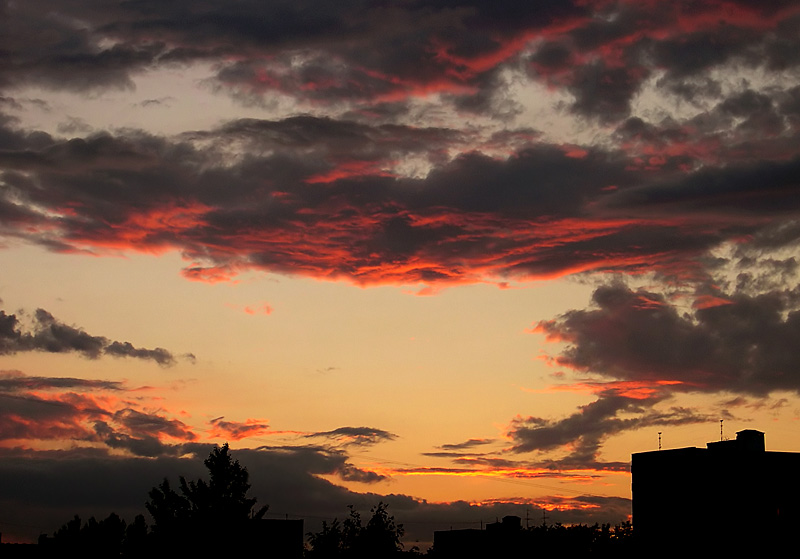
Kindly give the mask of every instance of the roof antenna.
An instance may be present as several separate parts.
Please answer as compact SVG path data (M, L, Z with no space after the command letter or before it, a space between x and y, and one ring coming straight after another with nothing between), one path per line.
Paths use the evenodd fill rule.
M658 450L660 451L662 448L662 443L661 438L662 432L658 432Z

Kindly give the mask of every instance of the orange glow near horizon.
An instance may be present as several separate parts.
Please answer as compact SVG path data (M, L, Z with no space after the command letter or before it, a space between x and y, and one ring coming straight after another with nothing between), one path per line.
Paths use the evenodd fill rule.
M503 468L476 470L449 468L420 467L421 468L378 469L372 470L383 475L396 476L423 476L470 477L516 479L553 479L562 481L579 482L595 481L598 476L617 474L628 475L627 473L614 470L552 470L540 468Z

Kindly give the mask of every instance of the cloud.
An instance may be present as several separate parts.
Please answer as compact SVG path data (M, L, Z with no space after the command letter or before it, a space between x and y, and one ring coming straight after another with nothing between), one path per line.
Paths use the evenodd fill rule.
M125 356L143 359L151 359L161 365L168 366L174 364L175 359L171 353L165 349L161 348L150 349L136 348L128 342L121 342L115 341L104 347L104 353L115 356Z
M156 435L144 434L136 436L117 431L107 423L103 421L96 421L94 425L94 430L97 436L108 448L124 450L134 456L152 458L166 456L180 457L194 451L197 447L191 444L171 444L162 442Z
M0 379L0 441L11 441L67 441L79 445L93 445L102 444L140 456L181 456L191 451L198 438L191 427L158 411L135 409L133 403L124 398L137 389L130 389L122 382L69 378L28 376L18 371L1 371Z
M698 256L725 241L757 234L767 221L794 221L798 209L794 183L798 162L787 130L769 140L762 128L774 117L785 123L775 103L745 92L714 113L719 119L748 114L756 139L718 147L723 138L715 127L694 136L676 124L658 125L631 118L616 130L621 149L523 142L506 158L465 149L468 134L454 129L372 124L307 116L270 120L237 120L215 129L168 139L131 131L64 141L29 137L9 130L9 149L3 153L5 194L0 194L0 211L5 217L4 233L62 252L181 251L189 262L183 275L199 281L232 281L238 272L253 269L331 279L345 279L358 284L403 283L435 284L554 277L586 271L696 270ZM397 165L406 157L425 157L429 171L423 176L405 176ZM111 349L115 354L139 355L167 363L164 351L136 350L120 342ZM86 355L97 355L101 341L82 337ZM431 155L450 148L458 152L453 158Z
M329 431L312 433L305 436L311 438L326 438L343 447L350 446L371 446L381 442L394 440L398 436L384 430L366 427L342 427Z
M667 393L646 397L633 397L623 396L613 389L606 389L595 402L579 407L579 411L563 419L554 420L535 417L516 418L512 421L508 434L514 444L510 450L515 453L538 451L546 451L568 448L570 453L564 458L548 461L552 467L588 469L627 468L627 463L605 463L599 460L599 452L602 444L608 437L627 431L655 425L680 425L712 421L716 418L686 408L672 407L663 412L652 408L667 397Z
M555 360L558 364L580 371L590 371L608 378L645 381L666 380L676 382L672 389L707 392L728 391L761 396L777 390L800 391L800 378L796 373L800 364L800 353L793 341L800 335L800 316L797 296L792 292L769 292L757 295L735 294L728 296L726 304L697 307L690 314L681 312L661 294L640 290L635 292L621 284L599 287L593 295L594 309L569 311L555 320L540 322L537 327L548 336L565 341L568 345Z
M115 412L113 417L116 422L136 435L145 435L149 436L164 435L176 439L191 441L197 440L197 436L189 430L183 422L154 413L143 412L129 408L125 408Z
M248 419L243 422L224 420L224 417L219 417L211 420L212 430L209 436L220 439L237 441L247 437L263 435L269 433L269 425L266 420L254 419Z
M59 389L76 389L88 391L95 390L107 390L116 391L125 390L124 383L117 381L72 378L68 377L51 377L29 376L19 371L6 371L0 371L0 392L37 391Z
M518 417L509 429L513 450L504 454L476 439L439 447L438 456L485 468L509 466L524 453L568 453L550 461L551 467L601 468L600 450L607 437L644 426L704 420L699 412L673 405L670 396L680 392L729 393L761 401L775 390L797 391L797 271L800 114L798 8L792 0L648 3L625 1L370 3L361 0L206 4L186 1L142 3L26 1L0 4L0 25L5 63L0 72L0 194L0 235L5 243L29 242L54 252L98 255L177 252L186 260L185 279L229 283L250 269L365 285L420 284L419 293L433 293L452 284L538 279L605 271L653 280L643 289L608 284L596 290L592 306L539 322L536 330L565 345L552 362L592 379L594 400L562 418ZM173 418L167 411L126 401L126 384L12 373L0 376L2 435L101 446L127 456L140 455L163 465L198 447L194 427ZM246 105L268 107L265 118L237 118L210 128L165 136L130 128L101 132L102 124L64 117L51 133L31 128L33 111L54 110L57 104L31 96L75 92L88 99L109 90L131 92L143 73L176 72L211 71L202 87ZM396 435L369 427L347 427L308 435L327 444L309 449L261 449L251 457L338 504L357 497L314 475L375 482L377 473L357 469L333 449L392 440ZM91 334L40 309L32 316L0 312L0 355L31 351L132 357L171 366L179 357L162 348L149 349ZM268 432L267 421L216 418L210 432L233 440ZM180 101L148 94L125 109L146 112ZM397 506L429 510L436 508L398 495ZM736 258L718 257L720 247L728 247Z
M135 347L129 342L112 341L102 336L93 336L79 328L67 325L59 321L51 314L43 309L37 309L32 318L33 322L33 331L26 331L15 314L7 314L0 309L0 354L11 354L28 351L42 351L52 353L76 352L90 359L97 359L103 354L121 357L130 357L154 361L163 366L173 365L176 360L172 353L162 348L148 349Z
M182 1L143 10L134 5L118 4L112 8L96 0L84 0L57 7L38 1L4 6L2 31L12 64L0 76L0 86L34 85L76 91L132 88L136 74L160 66L216 62L213 86L243 102L267 104L272 97L283 96L316 106L377 107L437 94L448 96L457 108L505 118L509 113L497 104L508 82L497 77L529 62L551 87L563 89L574 97L573 112L602 119L624 118L654 67L662 72L661 84L678 92L694 79L733 62L783 71L797 66L796 8L790 2L767 6L731 1L699 4L675 3L668 7L620 1L589 4L569 1L540 3L526 8L504 1L490 7L483 2L375 4L354 0L338 2L335 10L320 0L289 6L246 1L234 5L202 6Z
M389 512L407 527L406 541L430 541L434 530L447 529L455 525L478 528L482 522L494 521L495 517L514 514L524 517L527 509L539 518L541 508L554 512L547 514L552 522L572 523L621 522L630 516L630 501L622 498L594 496L523 498L471 503L460 501L449 503L431 503L405 495L369 492L357 493L323 479L319 475L349 476L355 471L347 467L347 455L315 447L262 447L233 449L233 456L248 469L252 486L250 494L258 499L258 505L269 505L268 515L276 517L304 517L306 531L319 531L322 519L344 518L349 504L364 513L381 501L389 504ZM77 449L65 451L40 451L0 448L0 502L6 510L15 510L16 535L34 540L41 533L51 533L76 513L84 517L105 517L112 511L131 521L136 514L146 514L143 505L149 490L166 478L174 480L179 476L195 479L208 475L201 462L213 447L199 444L193 447L191 456L160 455L151 458L114 456L101 449Z
M71 393L51 397L41 397L31 394L0 394L3 409L0 413L0 440L88 440L92 438L92 434L86 423L107 416L108 411L97 407L91 399Z
M491 444L496 441L492 439L477 439L473 438L468 440L461 443L449 444L445 444L437 447L443 450L448 451L465 450L486 445Z
M590 308L570 310L551 320L539 321L533 330L562 345L555 356L548 358L551 364L597 380L583 381L557 389L588 390L599 397L563 419L516 417L508 428L514 452L569 450L569 454L557 463L589 466L599 460L601 446L609 436L653 425L675 425L715 420L709 414L671 404L672 397L684 393L721 394L727 399L717 413L729 418L729 409L744 406L763 408L771 404L770 394L800 389L796 372L800 363L800 354L792 341L800 334L800 298L797 285L797 265L792 256L798 238L789 224L764 228L746 242L734 243L699 261L704 265L696 277L676 283L668 278L662 284L656 276L647 288L634 289L619 281L596 288Z

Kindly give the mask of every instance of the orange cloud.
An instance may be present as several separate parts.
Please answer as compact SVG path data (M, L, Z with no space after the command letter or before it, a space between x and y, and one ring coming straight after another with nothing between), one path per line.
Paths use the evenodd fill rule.
M212 429L209 432L209 437L217 439L230 440L239 440L250 437L270 434L269 427L267 420L248 418L244 422L226 421L222 417L211 420Z
M536 393L575 392L585 392L596 394L615 395L639 400L650 399L662 393L665 388L685 384L684 382L675 380L633 381L587 382L582 382L560 385L554 385L541 390L523 389L527 392Z

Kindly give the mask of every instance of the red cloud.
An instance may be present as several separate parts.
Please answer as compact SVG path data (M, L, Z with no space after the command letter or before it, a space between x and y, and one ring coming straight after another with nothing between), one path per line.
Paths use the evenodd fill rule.
M392 173L382 170L383 162L356 161L345 161L338 163L336 167L330 171L312 176L306 179L307 183L312 184L333 182L337 180L354 177L364 176L393 177Z
M711 295L701 295L696 297L692 305L693 308L698 309L704 309L724 305L734 304L734 302L729 299L723 297Z
M264 314L268 315L273 312L273 308L269 304L265 303L261 303L260 305L255 307L249 306L245 306L243 309L245 313L253 315L258 314Z
M157 412L135 409L131 403L120 398L117 394L129 391L122 383L51 377L29 377L21 373L7 373L0 378L2 382L0 394L0 444L8 440L21 441L29 445L41 440L63 440L94 444L103 443L112 448L123 448L135 451L147 447L149 452L158 447L165 438L185 442L197 441L197 437L187 424ZM62 389L70 386L81 387L85 392L81 394ZM35 391L30 390L29 386L37 386Z
M259 419L248 419L243 422L225 421L223 417L211 420L212 429L209 433L209 437L217 439L232 440L239 440L250 437L256 436L265 435L270 433L268 421Z
M558 385L552 386L537 392L589 392L595 394L609 396L617 396L639 400L650 400L666 393L672 388L686 383L676 380L662 380L644 381L614 381L592 382L581 382L564 385Z

